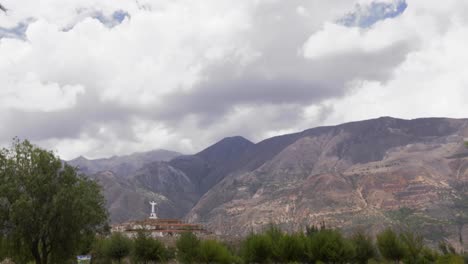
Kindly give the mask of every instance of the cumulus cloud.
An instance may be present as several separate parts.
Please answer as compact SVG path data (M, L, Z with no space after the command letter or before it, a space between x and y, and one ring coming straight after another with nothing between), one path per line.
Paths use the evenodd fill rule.
M159 148L166 148L189 153L195 152L226 136L241 135L255 141L278 134L292 132L316 126L384 115L402 117L466 115L466 101L459 95L466 94L466 51L463 47L466 43L467 5L463 0L437 1L370 0L290 1L269 0L247 1L208 0L202 3L186 0L122 0L88 0L72 2L57 0L3 0L3 4L10 10L7 15L0 14L0 121L8 125L0 127L0 142L5 145L14 136L30 139L44 147L54 149L66 159L77 156L100 157ZM430 109L422 102L432 102Z

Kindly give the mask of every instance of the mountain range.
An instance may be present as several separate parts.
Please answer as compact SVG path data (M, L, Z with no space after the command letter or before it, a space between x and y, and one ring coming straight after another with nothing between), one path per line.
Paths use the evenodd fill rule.
M161 218L183 218L190 222L203 223L211 231L219 235L238 236L263 228L270 223L278 224L284 229L294 231L309 225L322 223L348 231L362 226L371 232L376 232L386 226L416 229L428 239L434 241L443 238L460 247L468 242L468 151L463 142L468 140L468 119L429 118L409 120L384 117L375 119L310 129L297 133L279 136L253 143L242 137L226 138L194 155L183 155L167 151L158 151L100 160L76 159L68 162L100 183L103 187L112 221L117 222L147 217L149 212L149 200L158 201L158 213Z

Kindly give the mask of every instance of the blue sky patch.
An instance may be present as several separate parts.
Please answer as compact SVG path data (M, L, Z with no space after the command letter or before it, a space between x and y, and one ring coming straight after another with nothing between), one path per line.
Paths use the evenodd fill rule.
M100 22L108 27L112 28L113 27L120 24L126 17L130 17L128 13L127 12L122 10L117 10L119 11L115 11L111 16L104 16L101 12L97 13L93 16L93 18L98 19Z
M368 5L362 5L358 4L355 6L355 10L338 19L337 23L350 27L356 27L367 28L382 20L394 18L400 15L405 11L408 6L405 0L397 0L392 3L388 3L380 2L375 1Z
M0 27L0 39L5 38L12 38L24 40L26 39L26 35L25 34L29 25L32 20L33 19L29 19L25 22L22 22L18 23L15 27L9 28Z

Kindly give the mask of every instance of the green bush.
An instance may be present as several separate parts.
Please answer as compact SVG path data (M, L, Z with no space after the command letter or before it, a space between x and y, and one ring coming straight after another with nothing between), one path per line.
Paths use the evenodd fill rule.
M182 234L178 239L176 242L176 247L177 249L176 256L179 261L183 263L193 263L197 261L199 254L200 244L200 240L192 233L182 233Z
M233 262L233 258L231 254L227 248L216 240L205 240L200 243L198 261L202 263L213 263L228 264Z
M271 261L273 256L273 247L271 239L268 236L259 234L251 234L243 241L242 245L241 254L244 262L249 263L267 263Z
M403 244L400 240L398 236L392 229L387 229L377 235L377 242L378 248L381 254L385 259L397 262L401 261L405 256L405 249Z
M280 261L284 263L287 262L303 262L307 260L307 256L305 253L306 249L307 239L304 234L300 233L296 234L289 235L287 234L282 236L279 241L279 251Z
M115 233L110 236L110 238L106 242L104 252L105 250L105 255L109 258L113 260L115 260L119 263L121 263L123 259L130 255L131 249L132 251L133 242L131 239L120 233Z
M426 247L424 247L421 252L418 260L418 264L425 264L434 263L437 259L439 256L439 255L436 251Z
M316 233L310 237L309 237L306 251L308 258L308 260L312 262L317 261L321 261L327 263L339 263L348 262L352 260L354 255L354 251L352 245L349 241L345 239L339 231L328 229L321 229Z
M371 237L362 230L357 230L352 236L350 240L354 249L354 256L353 258L356 263L360 264L364 264L368 263L368 261L376 256L376 249L373 242Z
M284 236L284 234L281 229L277 226L270 224L267 229L263 233L271 243L271 253L270 258L274 263L280 262L284 259L281 255L281 247L280 243Z
M161 262L167 260L168 253L164 245L160 241L153 238L146 233L140 231L134 241L133 258L135 263L146 263L154 261L155 262Z
M400 235L400 239L402 242L405 252L404 262L407 264L415 264L420 262L421 257L421 253L424 247L423 238L423 237L412 232L408 231L401 234Z
M108 245L108 239L103 238L99 238L94 241L91 251L92 261L92 263L97 264L110 264L111 262L109 258L107 256L107 252L106 252Z

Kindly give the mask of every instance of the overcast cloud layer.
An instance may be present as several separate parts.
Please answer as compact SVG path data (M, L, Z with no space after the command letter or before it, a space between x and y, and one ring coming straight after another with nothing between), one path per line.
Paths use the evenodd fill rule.
M311 0L307 1L289 0L203 0L87 0L75 1L53 0L0 0L8 10L7 14L0 13L0 123L0 145L7 145L14 136L29 139L41 146L56 150L63 158L68 159L81 155L92 158L163 148L189 153L196 152L226 136L241 135L253 141L276 135L314 127L383 116L410 118L435 116L468 117L468 0Z

